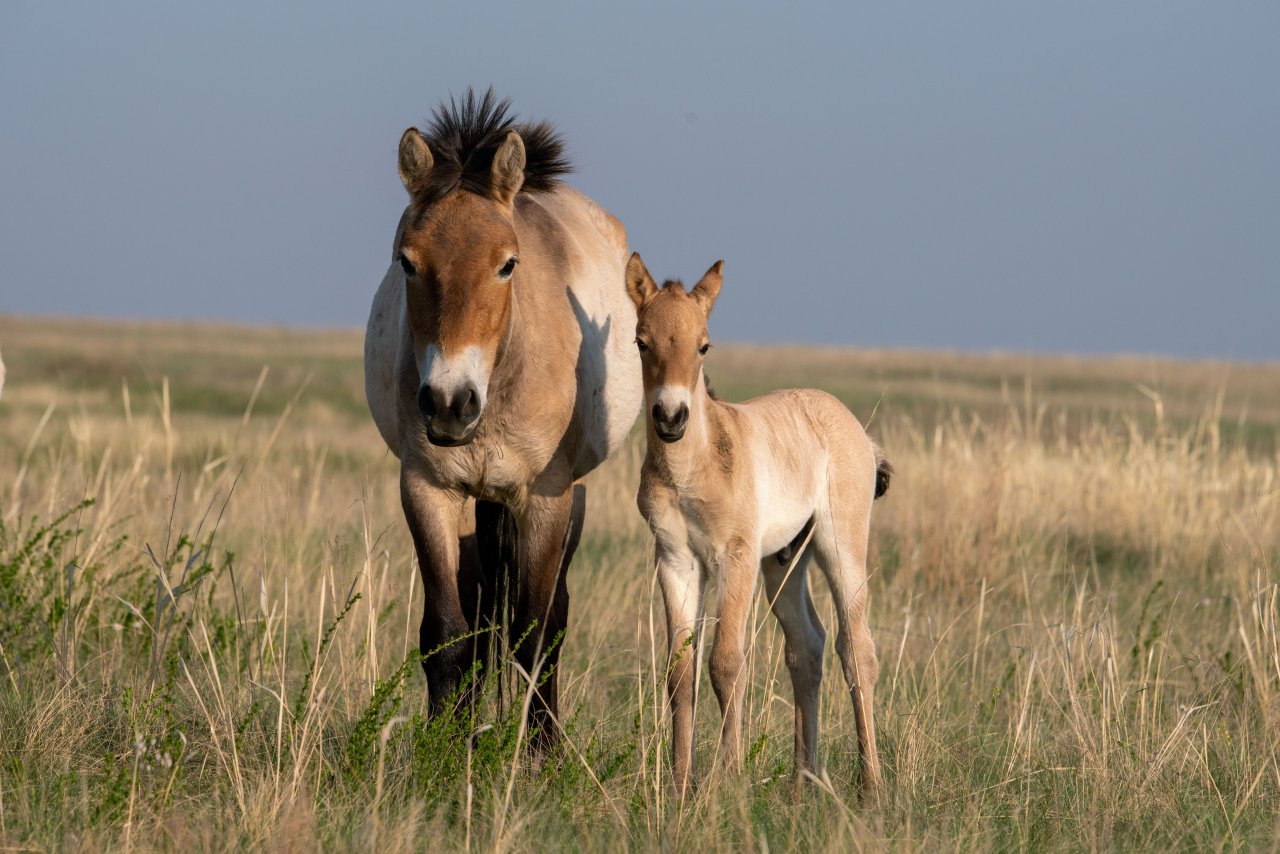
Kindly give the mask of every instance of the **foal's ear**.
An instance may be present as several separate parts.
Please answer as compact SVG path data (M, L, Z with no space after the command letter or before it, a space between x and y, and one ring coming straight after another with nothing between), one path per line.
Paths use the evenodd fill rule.
M494 200L503 205L511 205L523 185L526 160L525 148L521 136L516 132L511 130L495 154L491 169L491 194Z
M705 314L709 316L720 291L722 283L722 274L723 260L719 260L712 265L689 294L699 305L703 310Z
M424 190L427 184L430 171L433 165L433 157L423 137L416 128L411 127L404 132L399 144L398 167L399 175L405 188L412 197Z
M657 286L643 262L639 253L634 251L628 262L625 275L626 289L638 312L657 294L658 290Z

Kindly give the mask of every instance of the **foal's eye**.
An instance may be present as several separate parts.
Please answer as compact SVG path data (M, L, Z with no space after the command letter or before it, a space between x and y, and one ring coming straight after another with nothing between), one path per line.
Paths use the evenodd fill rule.
M499 271L499 278L504 279L504 280L510 278L518 261L513 255Z
M643 341L637 338L635 342L640 352L646 352L650 349Z
M402 253L397 254L397 260L400 264L406 277L415 277L417 272L412 262Z
M699 347L699 353L705 356L707 352L711 349L711 345L709 342Z

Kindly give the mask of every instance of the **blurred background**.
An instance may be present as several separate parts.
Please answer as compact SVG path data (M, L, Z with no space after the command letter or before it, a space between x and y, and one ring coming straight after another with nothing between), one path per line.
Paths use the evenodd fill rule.
M726 258L727 289L712 330L723 340L1076 353L1148 353L1252 359L1280 358L1274 319L1280 311L1280 58L1274 47L1280 8L1270 4L1131 3L883 5L667 4L632 7L582 3L57 4L17 1L0 7L0 312L357 327L384 270L404 197L394 169L398 135L452 93L493 85L523 116L555 120L578 167L572 182L619 216L656 275L695 279L716 258Z

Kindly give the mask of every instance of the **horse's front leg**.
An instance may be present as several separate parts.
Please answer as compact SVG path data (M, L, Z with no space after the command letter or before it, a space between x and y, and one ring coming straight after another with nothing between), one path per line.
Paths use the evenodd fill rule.
M719 581L720 585L718 622L710 656L709 669L713 687L722 712L721 757L730 770L741 768L743 756L741 737L742 724L741 716L747 678L745 641L755 583L760 561L758 545L752 537L736 536L730 539L720 562Z
M463 496L439 488L430 483L421 469L406 461L401 470L401 497L403 510L413 539L424 589L423 615L420 630L420 650L426 656L423 666L427 680L431 715L435 716L446 710L451 698L458 698L458 689L472 659L472 643L462 638L472 630L459 591L459 513L464 501Z
M535 680L536 687L529 713L529 727L536 732L534 744L539 750L548 747L558 739L558 665L560 650L568 620L569 597L566 580L567 569L579 543L585 511L585 486L573 484L559 493L550 495L535 488L526 503L517 513L520 586L513 637L516 659Z
M700 652L696 644L702 612L703 576L697 561L686 545L659 531L657 535L657 572L663 595L668 629L669 655L667 669L667 687L672 719L672 771L677 792L682 796L686 793L694 771L694 723Z

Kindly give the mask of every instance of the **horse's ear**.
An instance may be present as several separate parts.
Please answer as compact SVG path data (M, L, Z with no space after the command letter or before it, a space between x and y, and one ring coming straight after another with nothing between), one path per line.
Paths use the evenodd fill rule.
M523 185L526 160L525 148L521 136L516 132L511 130L495 154L491 169L491 194L495 201L505 205L510 205Z
M398 169L401 180L405 188L411 196L415 196L426 187L433 162L433 158L428 146L419 131L412 126L403 133L399 146Z
M722 274L723 260L718 260L708 270L689 294L699 305L708 317L722 287Z
M628 262L625 275L626 289L638 312L657 294L658 289L656 284L643 262L639 253L634 251Z

